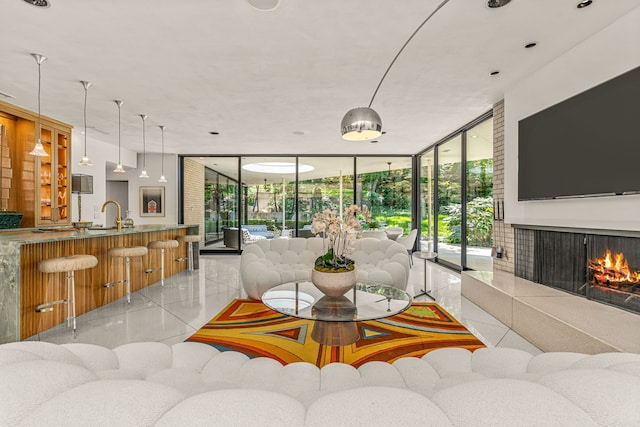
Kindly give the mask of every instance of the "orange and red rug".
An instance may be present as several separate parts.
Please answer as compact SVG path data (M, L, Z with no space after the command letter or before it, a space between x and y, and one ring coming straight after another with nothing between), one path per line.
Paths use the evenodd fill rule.
M344 346L327 345L319 344L311 338L315 322L288 316L273 311L260 302L248 299L236 299L187 340L209 344L222 351L237 351L252 357L268 357L285 364L303 361L312 363L320 367L333 362L342 362L358 367L369 361L379 361L392 362L401 357L408 356L420 357L432 350L445 347L462 347L472 351L485 345L435 302L416 302L403 313L379 320L354 322L353 328L359 336L355 343Z

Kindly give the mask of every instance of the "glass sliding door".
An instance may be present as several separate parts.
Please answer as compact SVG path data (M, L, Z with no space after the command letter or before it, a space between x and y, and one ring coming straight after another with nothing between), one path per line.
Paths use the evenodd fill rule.
M462 134L436 147L438 160L437 171L438 184L437 189L437 203L438 207L437 218L438 229L437 234L438 238L437 245L438 259L449 263L458 268L462 269L462 219L463 215L462 208L462 175L463 171L462 158Z
M432 149L422 155L420 161L420 208L419 206L421 231L420 236L420 247L422 251L434 251L434 238L436 227L436 223L434 199L434 185L435 171L434 154L435 150Z
M210 249L236 251L240 250L238 228L240 215L238 199L240 189L238 171L238 157L200 157L191 159L202 165L204 172L204 218L203 222L204 230L204 249ZM194 206L184 206L188 210L193 210ZM185 194L193 190L186 187Z
M489 112L448 138L422 153L419 157L420 225L421 229L420 249L424 251L435 250L438 254L438 261L458 270L470 269L486 271L492 271L493 199L493 120Z
M493 267L491 254L493 226L493 120L489 119L468 130L466 134L466 175L466 267L477 270L491 271Z

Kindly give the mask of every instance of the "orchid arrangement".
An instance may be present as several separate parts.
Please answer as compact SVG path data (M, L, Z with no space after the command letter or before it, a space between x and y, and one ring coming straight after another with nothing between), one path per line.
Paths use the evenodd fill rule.
M354 261L346 257L353 250L351 245L356 237L356 233L360 228L360 222L357 216L361 209L356 205L353 205L344 210L342 219L337 215L336 211L328 210L316 214L313 219L311 226L312 233L317 234L321 234L324 238L327 249L326 253L316 259L314 268L319 271L330 272L344 272L354 270Z

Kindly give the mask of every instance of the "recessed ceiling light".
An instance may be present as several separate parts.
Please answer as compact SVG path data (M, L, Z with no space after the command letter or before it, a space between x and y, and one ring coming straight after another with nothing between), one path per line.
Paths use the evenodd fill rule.
M497 70L490 72L490 75L493 76L497 75L501 72Z
M536 42L533 42L526 44L524 47L528 49L531 48L535 47L537 44Z
M507 5L512 0L488 0L487 5L490 8L498 8Z
M215 131L210 131L209 134L214 135L219 135L219 132Z
M46 8L50 7L50 2L47 0L24 0L25 2L38 7L42 7Z
M296 135L303 135L306 134L302 131L293 131L293 134Z
M273 10L277 8L279 4L279 0L248 0L248 3L253 7L258 10L265 11L269 11Z
M254 163L243 165L242 169L253 172L279 174L291 174L296 172L296 163L286 162L263 162L259 163ZM298 172L301 173L309 172L314 170L313 166L302 164L298 164Z
M581 1L581 2L577 4L577 8L582 9L580 8L584 8L592 4L592 0L588 0L584 1Z

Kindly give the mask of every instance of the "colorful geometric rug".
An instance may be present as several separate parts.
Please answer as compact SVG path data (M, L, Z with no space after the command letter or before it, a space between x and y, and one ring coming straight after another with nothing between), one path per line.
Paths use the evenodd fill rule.
M316 322L283 315L268 308L260 302L248 299L236 299L187 340L209 344L221 351L237 351L252 357L268 357L285 364L303 361L312 363L320 367L333 362L342 362L358 367L369 361L381 361L392 362L403 356L420 357L432 350L445 347L462 347L472 351L485 346L452 316L437 304L430 302L416 302L403 313L375 321L358 321L351 324L357 331L359 338L355 343L345 346L322 345L310 338Z

